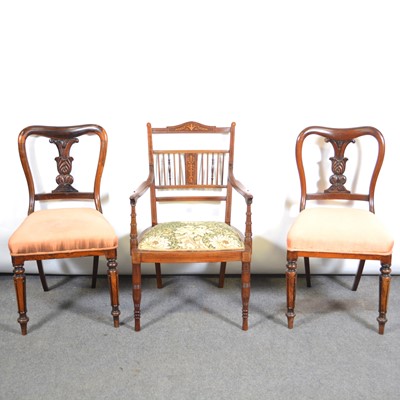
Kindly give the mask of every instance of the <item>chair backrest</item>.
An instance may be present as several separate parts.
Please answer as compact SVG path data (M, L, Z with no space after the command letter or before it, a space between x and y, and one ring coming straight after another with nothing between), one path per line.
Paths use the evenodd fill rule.
M201 202L205 203L216 202L225 203L225 222L230 224L231 218L232 187L230 182L233 172L235 122L229 127L208 126L196 122L187 122L179 125L162 128L153 128L150 123L147 124L149 160L149 177L151 181L150 191L152 224L157 224L157 207L159 203L174 202Z
M385 149L385 144L383 136L378 130L372 127L364 127L341 129L330 128L318 126L312 126L303 130L298 136L296 144L296 161L300 179L301 193L300 212L306 207L306 200L315 200L319 201L332 200L364 201L369 202L369 211L374 212L374 197L377 180L384 159ZM346 184L347 179L345 175L346 165L348 160L345 156L345 152L348 145L356 143L356 139L368 136L376 139L378 146L377 145L376 159L368 157L368 160L363 160L372 162L371 172L368 189L365 193L352 193L349 189L350 186ZM332 174L329 179L330 186L313 193L308 193L304 163L306 156L303 147L305 139L313 135L317 135L323 138L324 145L328 146L331 145L333 149L333 154L330 158Z
M29 195L29 205L28 214L34 212L36 201L63 200L92 200L97 210L102 212L100 197L100 184L105 162L108 141L106 131L101 127L97 125L80 125L78 126L59 127L47 126L30 126L24 129L20 132L18 140L19 148L19 153L22 165L27 180ZM71 149L74 144L79 142L79 137L84 135L97 135L100 140L98 147L95 154L98 152L97 167L95 167L95 175L93 185L93 190L87 191L79 191L73 185L74 179L71 173L74 158L70 155ZM53 144L54 154L59 156L55 157L56 166L58 174L55 178L57 185L53 190L37 193L35 182L40 181L39 176L42 171L36 164L34 157L28 156L27 141L29 137L39 137L48 138L50 144ZM47 169L51 168L47 165ZM92 154L92 147L90 151Z

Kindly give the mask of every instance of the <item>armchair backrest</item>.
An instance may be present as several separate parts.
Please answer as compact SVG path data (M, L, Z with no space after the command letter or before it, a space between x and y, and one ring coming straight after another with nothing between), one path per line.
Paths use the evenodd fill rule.
M231 217L232 188L231 183L233 176L235 122L229 127L208 126L195 122L188 122L179 125L162 128L153 128L150 123L147 124L149 161L149 171L152 224L157 224L157 204L168 202L225 202L225 222L230 224Z

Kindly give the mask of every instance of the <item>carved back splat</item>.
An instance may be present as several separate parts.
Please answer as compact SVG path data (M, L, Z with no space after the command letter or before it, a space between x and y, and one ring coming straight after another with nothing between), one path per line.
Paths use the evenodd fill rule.
M72 165L73 157L70 156L70 152L71 146L75 143L79 142L79 139L75 138L70 139L50 139L50 143L54 143L57 147L59 152L59 157L56 157L55 160L57 164L57 169L59 174L56 179L58 186L53 192L78 192L78 190L73 187L72 184L74 180L70 174L72 169Z
M62 127L40 126L31 126L24 129L19 136L19 152L22 165L28 185L29 195L29 204L28 215L34 211L36 201L57 200L90 200L94 201L96 209L101 212L102 211L100 199L100 184L106 156L107 148L107 135L104 129L97 125L78 125L80 126ZM59 175L56 178L57 187L52 191L41 193L36 192L32 171L27 154L26 143L29 138L36 136L49 138L49 142L57 147L59 156L55 158ZM93 192L81 192L72 186L74 179L71 174L72 168L73 157L69 156L72 145L79 142L78 138L83 135L96 135L100 138L99 150L99 154L93 188Z
M348 160L344 155L346 147L350 143L355 143L355 140L349 140L347 141L343 140L325 139L325 141L331 143L334 149L334 157L331 157L330 160L332 164L331 168L333 173L329 180L331 184L329 188L325 190L325 193L350 193L350 191L346 189L344 185L347 179L344 175L346 164Z
M296 146L296 160L300 179L301 191L300 211L306 207L306 200L338 200L367 201L369 204L369 210L374 213L374 196L376 183L383 161L385 148L383 136L378 130L372 127L363 127L342 129L330 128L318 126L313 126L305 129L298 135ZM364 136L371 136L376 139L378 146L376 162L371 175L368 193L352 193L345 187L346 179L344 174L348 159L344 156L347 146L351 143L355 143L355 140ZM334 156L330 158L333 175L329 179L331 186L320 193L308 193L307 189L303 157L303 145L306 138L312 135L322 136L326 142L331 144L334 150Z

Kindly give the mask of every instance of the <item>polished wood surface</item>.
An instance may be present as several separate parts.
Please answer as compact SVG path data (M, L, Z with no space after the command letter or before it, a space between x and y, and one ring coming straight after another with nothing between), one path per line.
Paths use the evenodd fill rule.
M242 330L248 330L248 309L250 293L250 267L252 250L251 207L253 196L244 185L235 178L233 170L234 158L235 122L228 127L210 126L191 121L179 125L162 128L156 128L147 123L147 129L149 164L149 176L133 193L130 198L131 208L131 225L130 244L132 263L132 275L135 328L136 332L140 330L141 276L141 263L155 263L157 287L162 289L161 263L190 263L207 262L220 264L219 281L218 286L223 288L226 265L228 261L239 261L242 266ZM224 222L230 226L234 192L243 200L243 225L240 231L243 238L244 248L239 250L163 251L140 250L138 246L140 238L138 230L137 215L138 201L147 192L150 198L148 206L150 208L151 220L148 226L156 226L160 221L167 222L169 217L161 214L160 204L189 202L194 205L202 203L218 202L225 204ZM219 147L208 148L212 136L222 136L228 139L226 148ZM177 144L175 148L155 148L153 142L163 135L164 142ZM189 135L191 139L190 148L177 148L179 142ZM239 209L240 203L235 204ZM169 141L169 137L175 137Z
M305 129L299 134L296 144L296 159L301 188L300 211L304 210L308 201L317 200L319 205L331 200L343 200L349 202L367 202L370 213L375 213L375 189L378 177L383 163L385 151L385 144L383 136L378 130L372 127L365 127L341 129L314 126ZM310 257L319 258L360 259L360 262L352 290L356 290L361 277L366 260L379 260L381 264L381 273L379 285L379 314L378 318L379 328L379 333L383 334L386 321L386 316L390 283L390 268L392 255L366 254L353 254L337 252L329 253L313 251L291 251L287 250L286 276L287 298L287 311L288 327L293 328L295 314L294 310L295 305L297 274L297 261L299 257L304 257L304 261L307 283L307 287L311 286ZM372 160L364 160L374 162L367 193L352 193L349 188L345 174L348 159L344 156L346 148L365 136L375 138L377 145L377 156ZM329 179L330 186L316 193L309 193L307 189L307 179L304 165L305 161L303 147L305 140L312 136L322 137L324 142L332 146L334 155L330 157L332 174Z
M30 126L21 131L18 138L18 145L20 158L28 186L29 198L28 215L35 213L35 206L38 201L50 202L69 200L91 200L97 211L102 212L100 196L100 184L106 157L108 141L106 130L97 125L80 125L65 127L37 126ZM112 313L115 327L119 327L119 314L117 256L117 249L105 250L97 249L65 252L48 254L38 253L18 255L12 255L12 262L14 269L14 278L19 316L18 320L23 335L27 334L27 324L29 320L26 314L26 279L24 265L26 261L36 261L44 292L49 290L46 280L43 265L43 260L93 256L92 288L95 288L98 268L99 257L103 256L107 258L108 275L110 286L110 290ZM99 138L98 147L98 157L93 184L93 191L87 192L81 192L73 186L74 180L72 173L73 162L74 158L70 154L72 146L79 142L79 138L85 135L91 136L95 135ZM53 149L55 144L55 150L56 184L52 191L37 193L35 182L40 181L40 170L31 164L36 162L33 157L28 157L27 142L41 137L48 138ZM92 147L89 151L96 151ZM52 169L52 165L46 168Z

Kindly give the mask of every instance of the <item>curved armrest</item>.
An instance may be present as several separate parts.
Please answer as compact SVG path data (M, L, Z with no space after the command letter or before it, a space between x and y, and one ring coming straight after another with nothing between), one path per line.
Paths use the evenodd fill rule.
M130 197L130 201L132 206L135 206L138 200L149 188L150 187L153 180L152 176L150 175L147 180L140 184L139 186L133 193Z
M234 178L234 176L231 176L229 179L231 183L233 188L240 194L244 197L245 200L248 205L252 204L253 196L245 186L239 181Z

